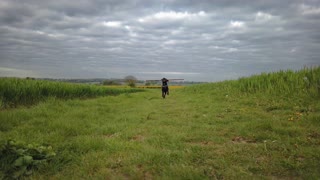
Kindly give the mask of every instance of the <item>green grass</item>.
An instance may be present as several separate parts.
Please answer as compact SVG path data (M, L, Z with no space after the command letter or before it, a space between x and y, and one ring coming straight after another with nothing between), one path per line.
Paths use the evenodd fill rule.
M273 91L266 91L262 89L253 93L242 92L236 85L236 80L188 87L171 91L170 96L162 100L160 90L147 90L143 92L116 96L109 96L83 100L77 99L62 100L55 98L51 98L36 105L28 108L9 109L0 111L0 142L12 139L27 143L33 143L51 145L56 154L50 162L40 167L29 176L33 179L289 179L293 178L302 179L318 179L320 175L320 105L317 93L277 93L277 89ZM319 83L319 75L314 82Z

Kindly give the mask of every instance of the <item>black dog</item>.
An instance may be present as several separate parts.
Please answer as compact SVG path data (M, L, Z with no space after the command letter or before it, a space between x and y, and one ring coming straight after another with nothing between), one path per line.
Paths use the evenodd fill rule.
M165 78L163 78L161 79L162 83L162 96L164 99L166 95L169 95L169 91L168 82L169 80Z

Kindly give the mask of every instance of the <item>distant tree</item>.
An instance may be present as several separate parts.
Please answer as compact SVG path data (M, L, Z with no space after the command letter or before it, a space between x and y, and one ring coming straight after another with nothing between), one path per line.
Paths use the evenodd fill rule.
M104 85L120 85L120 83L114 80L105 80L101 83Z
M126 83L129 85L127 86L134 87L135 87L137 80L137 78L131 75L130 75L128 76L127 76L124 78Z

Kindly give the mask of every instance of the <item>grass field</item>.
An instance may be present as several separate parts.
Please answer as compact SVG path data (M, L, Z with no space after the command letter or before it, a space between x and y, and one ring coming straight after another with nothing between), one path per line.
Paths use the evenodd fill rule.
M148 89L143 92L121 94L117 96L105 96L92 99L66 99L50 98L29 108L3 109L0 113L0 140L2 144L11 139L26 144L37 144L48 148L40 152L55 152L47 161L41 164L26 167L29 172L33 171L29 176L21 175L33 179L320 179L320 100L319 91L320 83L319 68L301 70L297 72L286 72L272 73L268 75L255 76L237 81L227 81L218 83L206 84L171 90L170 94L166 99L162 99L160 89ZM1 156L1 168L10 170L1 170L0 179L13 172L15 167L8 168L11 159ZM299 89L290 84L297 81L299 85ZM6 146L1 146L3 155L9 151L4 151ZM297 79L288 81L288 77L293 77ZM262 88L267 81L271 84Z

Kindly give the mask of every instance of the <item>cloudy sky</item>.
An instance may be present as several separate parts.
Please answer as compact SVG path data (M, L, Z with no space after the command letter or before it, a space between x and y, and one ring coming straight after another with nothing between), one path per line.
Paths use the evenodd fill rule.
M304 66L311 66L320 65L320 0L171 0L27 0L0 0L0 76L63 78L122 78L127 75L132 75L140 79L183 78L189 81L217 81L242 77L263 72L270 72L282 69L300 69Z

